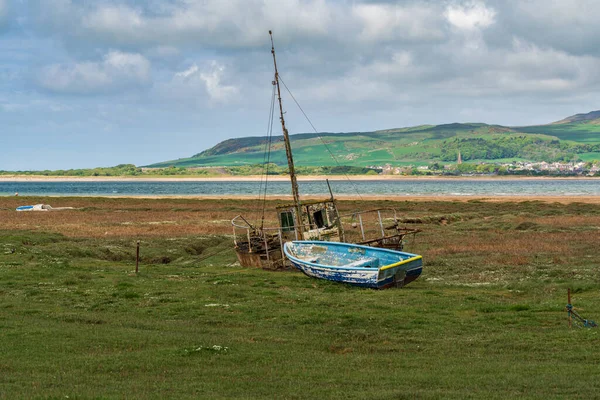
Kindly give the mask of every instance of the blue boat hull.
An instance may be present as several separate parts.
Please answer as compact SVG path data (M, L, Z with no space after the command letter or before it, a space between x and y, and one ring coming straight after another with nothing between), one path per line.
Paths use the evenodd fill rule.
M285 254L295 267L307 275L311 277L346 283L363 287L382 289L390 287L401 287L413 281L419 277L422 271L422 257L418 255L390 250L358 245L332 242L297 241L285 244L284 249ZM313 252L313 248L319 250ZM381 266L376 264L383 262Z

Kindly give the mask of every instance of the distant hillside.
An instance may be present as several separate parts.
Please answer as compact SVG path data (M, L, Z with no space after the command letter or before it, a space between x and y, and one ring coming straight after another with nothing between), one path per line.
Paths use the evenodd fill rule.
M479 161L494 162L510 160L545 161L568 161L580 159L586 161L600 159L600 110L584 114L578 114L548 125L521 127L511 127L478 123L456 123L440 125L426 125L369 132L302 134L290 135L296 166L330 166L341 165L361 167L390 164L395 165L425 165L433 162L456 163L459 152L463 161ZM153 164L147 167L239 166L264 163L267 137L244 137L224 141L209 149L190 157ZM282 136L272 137L270 162L280 165L287 165Z
M600 124L600 110L582 114L578 114L571 116L559 121L552 123L555 124L566 124L585 121L589 123Z

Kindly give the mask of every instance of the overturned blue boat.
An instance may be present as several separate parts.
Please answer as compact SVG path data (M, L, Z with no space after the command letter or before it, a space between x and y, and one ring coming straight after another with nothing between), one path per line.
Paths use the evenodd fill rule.
M284 244L284 253L294 266L309 276L334 281L372 288L382 289L390 287L402 287L418 278L422 271L422 256L414 254L381 248L352 244L336 242L308 241L292 241Z

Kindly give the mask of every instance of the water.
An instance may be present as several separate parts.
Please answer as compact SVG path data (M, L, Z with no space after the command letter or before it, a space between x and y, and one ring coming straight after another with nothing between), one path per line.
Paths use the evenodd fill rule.
M552 180L541 179L537 180L457 180L429 179L427 180L359 181L329 181L335 195L342 195L441 196L451 195L459 196L600 196L600 179ZM259 196L260 182L231 181L227 182L194 182L120 181L98 182L0 182L0 196L14 195L17 191L20 195L53 196L90 196L99 195L103 196L144 195L188 195L215 196L240 195ZM325 180L299 182L299 188L302 195L329 195ZM269 182L267 193L271 195L291 195L290 182L281 182Z

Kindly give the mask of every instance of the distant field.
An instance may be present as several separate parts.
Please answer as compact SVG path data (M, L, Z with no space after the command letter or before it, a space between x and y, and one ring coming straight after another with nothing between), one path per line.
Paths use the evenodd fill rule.
M562 140L574 141L584 143L594 143L592 144L600 143L600 125L596 124L580 123L570 123L572 124L549 125L526 127L522 127L518 128L519 131L527 133L537 133L554 136Z
M600 254L597 250L600 213L599 204L572 203L459 201L340 201L343 212L361 208L396 207L406 221L423 230L406 248L424 256L424 275L406 288L374 291L312 279L294 271L276 272L239 268L233 252L230 219L240 213L257 217L255 204L241 200L52 198L52 205L77 207L73 211L16 213L15 206L45 202L46 198L0 198L0 398L381 398L486 398L568 398L593 397L600 389L596 365L600 364L600 330L568 328L565 310L567 287L573 288L573 302L582 315L600 322ZM134 274L135 240L141 240L140 274ZM267 201L268 210L279 202Z
M591 161L600 160L600 152L593 152L589 153L583 153L578 156L584 161Z

